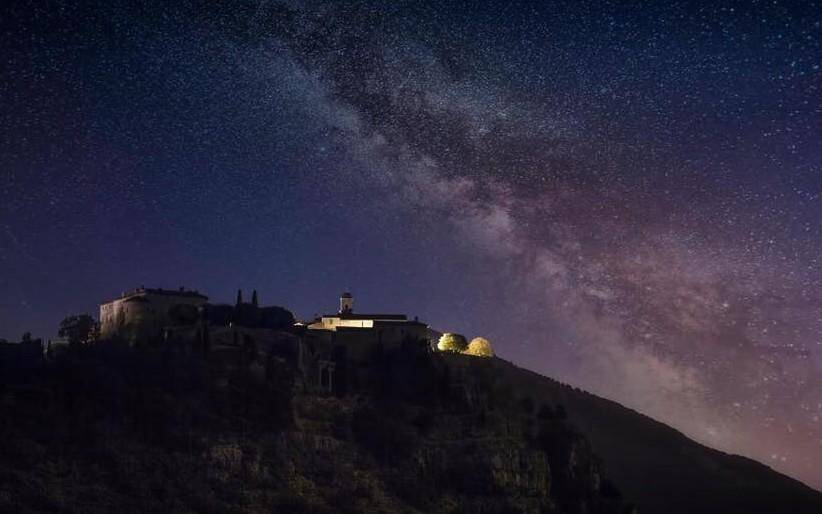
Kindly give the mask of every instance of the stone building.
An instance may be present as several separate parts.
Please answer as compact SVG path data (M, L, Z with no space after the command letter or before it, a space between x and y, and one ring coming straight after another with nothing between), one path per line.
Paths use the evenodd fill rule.
M133 291L126 293L122 293L120 297L104 303L100 304L100 338L104 340L119 337L130 341L141 340L149 340L161 336L164 327L173 324L171 317L173 310L179 306L185 306L196 309L208 302L208 297L195 290L187 290L183 288L176 290L156 289L141 287Z
M346 383L351 387L358 381L357 376L375 355L387 349L400 347L405 344L431 346L433 332L428 325L416 319L410 320L402 314L366 313L354 313L354 297L347 292L341 295L339 311L335 314L322 315L306 326L302 338L305 370L310 382L315 382L310 377L314 377L319 388L330 391L336 391Z
M129 342L157 342L204 353L224 363L243 362L249 366L248 355L253 354L254 369L265 371L272 363L286 362L298 372L300 389L340 394L366 387L379 372L379 363L382 355L392 350L417 348L426 351L432 347L440 335L424 323L401 314L359 313L354 312L354 297L349 293L342 294L338 313L321 316L308 323L296 323L293 314L285 308L276 306L261 307L255 290L248 303L239 290L235 304L210 304L207 297L196 291L152 289L142 287L100 305L100 340L121 340Z
M355 313L353 309L353 298L350 293L346 292L341 295L339 313L323 315L307 326L308 330L313 331L315 335L322 337L322 332L325 332L325 336L333 340L345 341L349 347L379 344L390 346L398 345L407 340L428 341L430 334L429 326L415 319L409 320L405 314Z

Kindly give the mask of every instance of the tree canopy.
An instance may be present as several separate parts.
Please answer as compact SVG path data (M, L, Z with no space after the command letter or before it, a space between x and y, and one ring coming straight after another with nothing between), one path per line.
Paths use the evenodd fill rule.
M469 343L467 349L463 352L467 354L480 357L493 357L494 353L490 341L482 337L476 337Z
M459 352L465 351L468 347L467 339L463 335L454 333L445 333L440 338L437 346L440 351Z
M80 314L68 316L61 321L59 327L58 336L67 338L71 344L86 343L90 342L95 338L96 322L93 317L87 314Z

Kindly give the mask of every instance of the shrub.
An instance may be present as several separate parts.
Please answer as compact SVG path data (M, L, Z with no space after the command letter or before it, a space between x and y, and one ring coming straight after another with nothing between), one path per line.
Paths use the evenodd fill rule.
M294 325L295 319L293 313L284 308L276 306L259 308L259 323L261 327L273 329L282 329L289 328Z
M487 339L480 337L476 337L469 343L467 349L463 352L466 354L479 357L493 357L494 353L491 344Z
M69 316L63 319L59 325L58 336L67 338L71 344L87 343L93 340L96 334L97 325L93 317L87 314Z
M454 352L459 353L465 351L468 347L468 343L466 339L463 335L454 333L445 333L440 338L437 346L438 350L446 352Z

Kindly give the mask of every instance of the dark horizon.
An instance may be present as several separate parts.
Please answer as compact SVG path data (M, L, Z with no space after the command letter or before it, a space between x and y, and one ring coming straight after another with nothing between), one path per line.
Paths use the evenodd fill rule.
M0 337L17 341L25 330L48 340L64 315L87 312L97 317L99 302L137 286L199 289L216 302L232 303L237 289L259 291L261 304L283 305L302 319L335 308L339 292L351 290L361 310L407 313L440 329L489 338L499 355L527 368L607 397L658 419L713 448L749 456L822 491L822 146L822 7L816 4L587 2L440 4L402 1L379 7L360 2L245 2L218 5L189 1L150 8L124 2L13 5L5 16L0 86L0 288Z

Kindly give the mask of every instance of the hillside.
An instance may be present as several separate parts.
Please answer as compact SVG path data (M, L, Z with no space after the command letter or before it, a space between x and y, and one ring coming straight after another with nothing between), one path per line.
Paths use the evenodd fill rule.
M369 358L359 383L344 393L330 394L307 388L297 366L273 351L246 345L202 348L184 343L142 349L111 344L72 348L36 369L4 374L0 383L0 512L260 512L615 513L640 512L822 512L822 495L753 462L701 447L672 429L622 407L499 360L438 353L414 345L376 352Z
M296 366L257 347L212 347L206 352L185 344L138 348L106 343L88 347L74 347L36 370L4 374L0 383L0 512L226 512L327 513L348 512L619 513L629 511L614 487L599 473L599 461L585 438L552 412L526 409L497 390L480 365L474 380L460 373L458 365L417 345L375 353L368 364L368 382L344 394L326 394L306 388Z
M822 494L753 460L708 448L693 441L674 429L612 401L604 399L520 368L497 358L494 365L500 377L520 394L528 394L542 402L565 405L570 422L589 438L595 452L604 459L606 472L624 494L636 504L642 513L781 513L822 513Z

